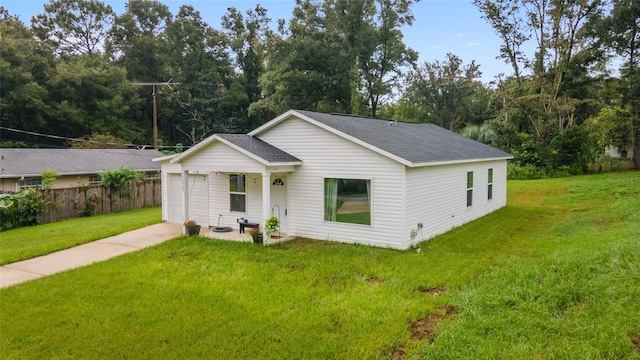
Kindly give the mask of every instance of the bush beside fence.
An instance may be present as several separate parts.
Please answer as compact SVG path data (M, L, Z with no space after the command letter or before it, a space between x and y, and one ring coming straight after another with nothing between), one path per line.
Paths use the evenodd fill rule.
M152 180L150 181L139 181L131 183L127 191L113 191L102 186L94 186L58 189L49 190L44 192L45 196L50 200L52 204L47 211L38 215L38 224L44 224L84 216L106 214L137 209L146 207L157 206L161 204L161 180ZM87 203L90 207L92 202L98 204L90 211L86 209Z

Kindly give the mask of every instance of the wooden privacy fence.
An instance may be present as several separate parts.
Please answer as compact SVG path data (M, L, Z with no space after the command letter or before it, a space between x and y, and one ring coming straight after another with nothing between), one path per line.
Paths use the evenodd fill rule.
M149 181L140 181L131 183L127 190L113 192L111 189L100 186L79 187L75 188L53 189L46 192L45 195L53 204L46 212L38 215L38 223L41 224L49 223L67 219L80 217L83 209L89 204L93 209L93 215L106 214L137 209L147 207L161 205L161 180L151 180ZM95 205L91 205L92 201L86 201L88 196L90 200L95 200Z

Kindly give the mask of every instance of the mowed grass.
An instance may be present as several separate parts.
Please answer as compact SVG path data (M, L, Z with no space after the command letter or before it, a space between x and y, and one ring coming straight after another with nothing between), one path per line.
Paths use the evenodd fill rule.
M150 207L131 211L97 216L72 219L48 224L18 228L6 231L0 232L0 265L6 264L43 255L114 235L133 230L149 225L161 222L161 207Z
M105 262L0 290L1 311L0 334L2 357L15 359L52 358L87 358L336 359L389 359L393 358L458 359L640 358L640 172L509 183L508 207L422 244L422 253L302 240L266 247L186 236Z

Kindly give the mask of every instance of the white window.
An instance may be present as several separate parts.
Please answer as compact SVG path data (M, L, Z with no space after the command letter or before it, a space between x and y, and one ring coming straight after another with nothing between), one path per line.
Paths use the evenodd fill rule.
M146 181L150 181L160 179L160 173L158 172L147 172L146 174L145 172L144 180Z
M467 172L467 207L471 207L472 206L473 198L473 172L471 172L473 171Z
M492 200L492 196L493 178L493 170L494 169L490 168L488 170L488 183L487 196L488 200Z
M370 225L371 223L371 212L370 208L371 200L371 180L357 179L348 179L324 178L324 221L331 221Z
M229 178L230 192L230 211L235 212L246 212L246 190L245 181L246 177L242 174L230 174Z
M38 177L38 178L33 177L35 178L28 178L20 179L19 183L19 187L22 188L32 188L41 187L42 185L42 179Z
M89 178L89 185L94 186L102 185L101 184L101 177L98 175L90 175Z

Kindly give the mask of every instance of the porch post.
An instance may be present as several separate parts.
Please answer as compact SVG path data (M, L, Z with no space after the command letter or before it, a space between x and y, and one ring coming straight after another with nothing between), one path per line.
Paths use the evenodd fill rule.
M271 186L270 177L270 173L262 173L262 203L263 207L262 216L262 230L264 235L263 239L264 241L264 245L268 245L270 241L266 235L265 228L266 220L271 216L270 209L270 184Z
M189 195L188 182L188 170L183 170L181 176L182 186L183 190L182 199L182 212L183 222L189 220L189 200L188 193ZM183 224L182 229L182 234L186 236L186 230Z

